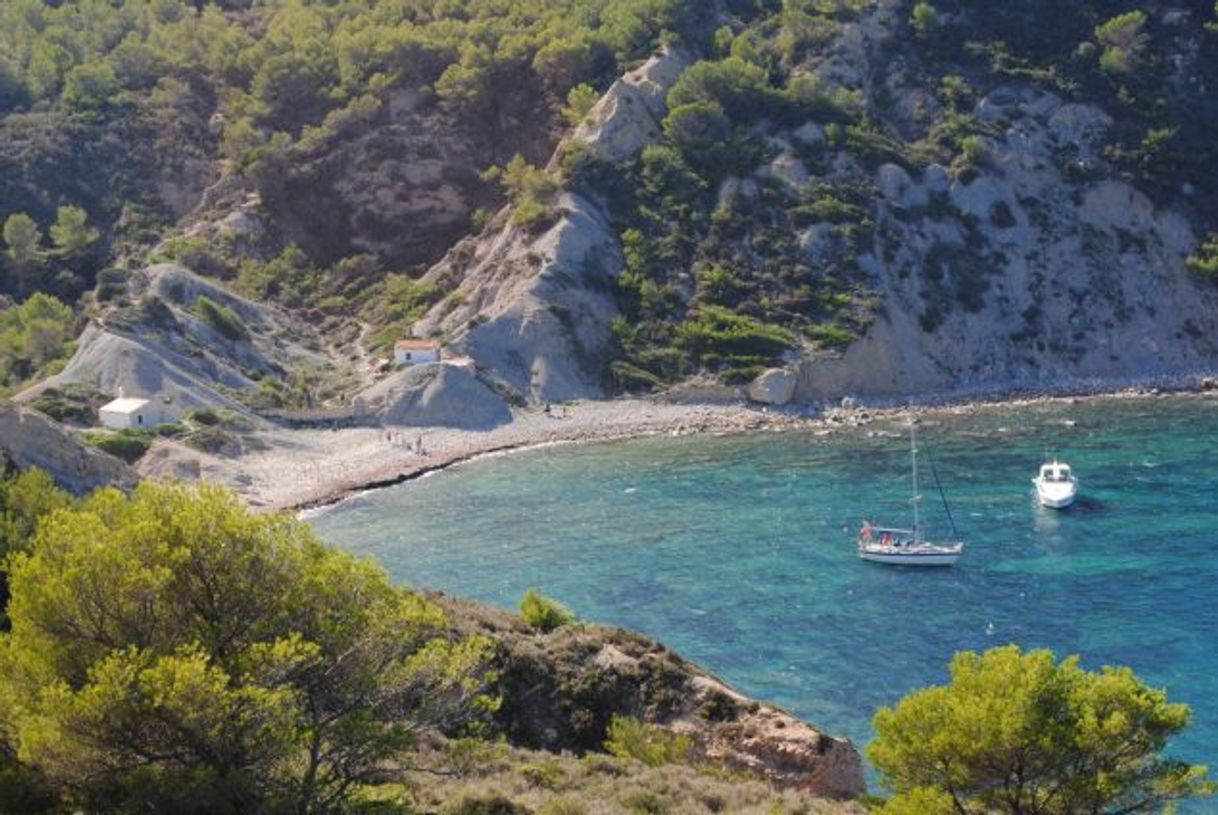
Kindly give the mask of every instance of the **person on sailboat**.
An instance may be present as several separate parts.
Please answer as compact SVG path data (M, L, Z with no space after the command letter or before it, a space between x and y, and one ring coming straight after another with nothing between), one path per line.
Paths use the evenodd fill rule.
M870 542L872 539L872 525L870 521L866 520L863 523L859 533L859 539L865 542Z

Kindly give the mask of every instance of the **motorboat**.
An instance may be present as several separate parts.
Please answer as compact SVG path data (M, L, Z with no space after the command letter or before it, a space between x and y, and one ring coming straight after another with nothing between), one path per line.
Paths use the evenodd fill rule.
M1069 507L1076 499L1078 482L1069 465L1056 459L1041 465L1038 476L1033 478L1039 503L1044 507L1058 509Z

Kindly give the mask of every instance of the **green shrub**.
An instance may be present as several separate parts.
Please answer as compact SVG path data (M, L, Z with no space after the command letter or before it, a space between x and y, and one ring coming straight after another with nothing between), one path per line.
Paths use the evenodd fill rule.
M696 355L705 358L709 355L731 356L752 355L767 359L774 358L795 344L794 336L786 329L775 325L765 324L751 317L735 313L723 308L709 305L701 308L695 317L677 326L677 335L680 342Z
M739 706L733 698L720 691L712 691L696 711L698 716L708 721L715 722L722 722L735 721L739 715Z
M19 306L0 307L0 388L14 387L29 379L35 378L50 365L70 356L73 349L72 342L75 322L72 310L54 297L37 291Z
M95 296L98 302L108 302L124 295L127 291L127 274L125 270L113 267L108 267L98 272L95 290Z
M188 447L212 454L221 454L227 451L240 451L240 443L236 436L219 426L205 426L183 437L183 441Z
M517 804L507 797L495 794L487 795L478 795L470 793L465 793L446 803L440 809L441 815L529 815L529 810L525 807Z
M518 606L523 620L532 628L541 632L546 633L573 622L576 618L572 612L559 603L544 596L535 588L528 588L522 597Z
M553 219L559 186L557 180L545 170L530 164L518 154L502 168L492 168L483 175L490 181L498 178L513 206L511 220L513 224L524 227L539 227Z
M855 333L847 328L837 324L829 323L810 327L805 333L812 339L824 347L838 349L846 347L857 338Z
M214 408L206 407L202 407L187 412L186 417L196 424L204 426L210 426L219 424L222 420L221 416Z
M646 723L631 717L614 715L610 721L604 746L607 752L617 757L633 759L651 767L687 762L693 747L693 740L687 735L674 733L659 726Z
M978 166L988 153L988 147L985 141L981 136L973 134L963 137L960 141L960 148L961 152L958 162L964 167L969 168Z
M147 452L153 440L150 434L140 431L135 431L124 429L111 434L98 432L87 433L85 437L87 441L107 453L121 459L130 464L135 463Z
M649 790L636 790L628 793L622 797L621 802L626 812L630 815L666 815L670 810L671 806L669 800L664 796Z
M600 96L593 88L586 84L580 84L571 88L566 97L566 105L562 110L562 115L569 125L578 125L587 115L598 100Z
M1218 234L1211 234L1186 259L1187 268L1194 273L1211 279L1218 280Z
M104 401L97 392L89 388L77 386L68 386L61 388L47 387L32 400L29 406L62 423L70 423L88 426L94 424L97 418L96 408Z
M557 796L545 802L538 810L538 815L587 815L588 809L587 805L578 800L562 796Z
M248 332L240 318L234 311L216 302L205 295L199 295L195 303L195 307L202 319L213 327L221 334L231 340L240 340L248 338Z
M518 772L528 782L530 786L550 790L558 789L566 779L566 775L556 761L543 761L542 762L528 763L519 767Z

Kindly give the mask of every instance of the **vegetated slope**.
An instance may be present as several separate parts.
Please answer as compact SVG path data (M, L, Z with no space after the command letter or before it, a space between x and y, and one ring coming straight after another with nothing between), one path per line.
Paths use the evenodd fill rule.
M707 39L713 22L700 8L673 0L543 0L510 4L481 0L447 3L304 2L251 7L247 2L90 4L19 1L0 7L0 220L6 224L3 289L17 299L47 291L80 310L100 311L90 293L151 260L173 260L198 273L222 279L242 295L277 303L310 319L342 366L363 356L351 348L358 336L379 353L445 292L412 280L503 201L503 191L483 171L521 155L536 162L549 154L567 117L577 116L622 69L651 53L663 37ZM53 364L40 358L17 366L23 378ZM57 228L64 210L75 215L75 237Z
M480 377L511 398L546 401L656 388L701 375L738 385L779 364L788 372L753 394L774 401L1029 384L1081 377L1123 378L1207 369L1214 362L1214 294L1206 277L1218 272L1214 149L1217 21L1211 4L1047 0L996 8L979 0L726 0L711 7L682 0L570 0L285 4L46 4L22 0L0 8L0 217L5 223L4 290L17 299L44 291L104 320L108 291L149 262L171 260L255 300L270 301L309 322L329 363L278 361L263 391L338 395L375 376L379 357L404 332L435 336L474 358ZM31 350L11 335L5 381L43 375L72 349L60 338Z
M612 717L625 716L656 723L689 737L699 759L770 780L781 788L803 789L828 798L851 799L864 792L861 763L853 746L846 740L820 732L780 709L748 699L654 640L621 629L581 623L562 625L548 632L531 628L520 618L476 603L440 596L435 599L451 612L456 630L463 635L487 635L495 642L496 690L504 699L495 716L495 728L516 746L582 753L601 749Z

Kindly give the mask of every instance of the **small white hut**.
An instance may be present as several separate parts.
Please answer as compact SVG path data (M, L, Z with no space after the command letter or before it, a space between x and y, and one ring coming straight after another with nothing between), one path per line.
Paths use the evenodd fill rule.
M434 340L422 339L404 339L396 342L394 348L394 363L399 366L416 364L428 362L436 362L440 360L440 344Z
M108 428L117 429L148 427L158 424L177 422L180 417L176 406L168 399L152 399L120 396L99 409L99 417L102 425Z

